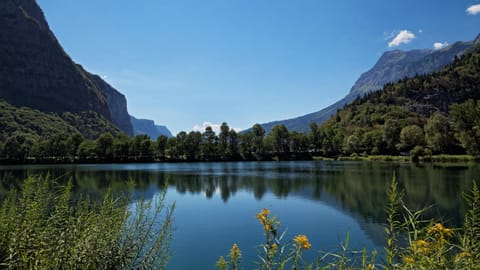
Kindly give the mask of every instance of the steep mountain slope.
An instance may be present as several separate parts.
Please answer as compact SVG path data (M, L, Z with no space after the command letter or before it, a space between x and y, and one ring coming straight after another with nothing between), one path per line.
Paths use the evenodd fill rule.
M138 119L132 116L130 116L134 131L134 135L138 135L145 134L149 136L152 140L155 140L158 136L163 135L167 137L173 137L172 133L170 132L166 126L156 125L155 124L153 120L145 119Z
M63 113L67 112L76 113L92 111L111 121L129 135L134 134L127 116L125 98L98 77L93 76L74 63L61 46L50 29L42 11L34 0L1 0L0 5L0 63L0 98L15 106L25 106L47 112Z
M476 42L480 41L480 35L476 40L468 42L457 42L440 50L421 50L403 51L397 50L385 52L380 58L373 68L362 74L351 89L347 96L333 104L317 112L298 117L291 119L271 122L262 125L268 133L274 125L285 125L289 130L305 132L309 130L309 126L310 122L323 123L339 110L359 96L381 89L385 84L397 81L406 77L412 77L418 74L428 74L438 70L450 63L457 57L461 55Z
M111 117L112 123L129 136L134 136L133 128L127 108L127 101L124 95L111 86L97 75L84 71L88 76L88 77L102 93L106 99L106 100Z
M428 146L431 150L443 153L457 153L462 151L475 154L480 154L480 133L478 133L480 117L480 103L475 104L480 98L480 40L475 43L463 56L436 73L425 75L418 75L412 78L407 78L395 83L389 83L380 91L374 92L357 99L347 106L339 111L319 128L318 137L324 152L331 155L340 154L362 153L375 154L394 154L400 151L410 151L416 146Z

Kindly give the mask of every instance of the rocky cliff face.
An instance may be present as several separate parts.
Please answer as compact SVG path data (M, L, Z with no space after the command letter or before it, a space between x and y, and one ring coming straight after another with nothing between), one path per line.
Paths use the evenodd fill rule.
M111 117L112 123L129 136L134 136L133 128L127 108L127 101L124 95L111 86L97 75L91 74L85 71L89 78L102 93L106 100L109 110Z
M134 131L134 135L140 135L144 134L149 136L152 140L156 140L157 136L163 135L167 137L173 137L172 133L170 132L166 126L156 125L155 124L153 120L145 119L138 119L132 116L130 116Z
M314 122L320 124L327 120L340 109L354 100L361 95L380 90L385 84L395 82L406 77L412 77L418 74L428 74L438 70L449 64L454 60L455 56L459 56L469 49L474 44L480 42L480 36L473 41L467 42L457 42L440 50L421 50L403 51L397 50L385 52L380 58L373 68L361 75L349 92L344 98L329 106L317 112L295 118L267 123L262 125L268 133L273 126L283 124L290 130L305 132L309 131L309 123Z
M42 11L34 0L0 0L0 98L15 106L25 106L47 112L61 113L66 112L77 113L87 111L94 111L115 124L123 131L129 135L133 134L127 110L124 96L104 82L101 78L93 76L74 63L65 52L51 31Z

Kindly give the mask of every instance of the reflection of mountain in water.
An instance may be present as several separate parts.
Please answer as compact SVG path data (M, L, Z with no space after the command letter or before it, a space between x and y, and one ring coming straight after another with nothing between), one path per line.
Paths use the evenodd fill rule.
M386 192L394 171L405 193L405 203L415 209L430 205L437 205L430 215L446 217L450 223L457 225L461 223L464 211L461 194L469 188L472 179L479 174L479 166L470 166L438 167L429 165L419 166L409 164L355 162L271 162L253 163L206 163L170 164L101 165L5 167L0 168L0 193L19 184L18 179L23 179L29 175L50 173L53 178L62 181L72 178L76 193L88 194L93 197L101 197L110 186L114 191L126 191L128 179L135 181L135 189L149 198L167 185L179 193L204 194L206 198L211 198L217 193L226 202L238 191L250 192L258 201L268 192L282 198L293 196L321 202L337 209L356 219L364 231L374 239L381 239L382 230L380 225L385 221L384 208L386 201Z

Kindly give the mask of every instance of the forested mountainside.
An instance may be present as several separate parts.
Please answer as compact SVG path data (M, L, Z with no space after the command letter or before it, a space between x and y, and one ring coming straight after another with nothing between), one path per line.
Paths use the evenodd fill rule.
M407 78L395 83L388 84L380 91L374 92L358 99L338 112L321 126L315 129L317 144L326 155L361 153L372 154L395 154L400 152L421 151L425 147L431 151L439 153L457 153L466 152L472 154L480 154L480 45L478 42L460 58L456 58L454 62L440 71L432 74L418 75L412 78Z
M347 96L331 105L317 112L291 119L267 123L262 125L268 133L274 125L284 125L290 130L304 132L309 131L309 124L313 122L319 124L326 121L340 109L354 100L359 96L373 92L381 89L385 84L395 82L406 77L410 78L418 74L429 74L440 69L453 62L454 58L460 56L474 44L480 42L480 35L475 40L467 42L457 42L442 49L438 50L429 49L405 51L397 50L385 52L379 59L372 69L362 74L353 86Z

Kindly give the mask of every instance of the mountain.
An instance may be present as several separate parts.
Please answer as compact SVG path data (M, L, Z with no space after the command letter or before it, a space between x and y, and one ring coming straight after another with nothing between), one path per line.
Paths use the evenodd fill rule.
M67 112L77 114L92 111L114 124L128 135L134 135L129 119L124 96L110 86L99 77L86 72L83 68L75 63L64 50L50 29L42 11L34 0L1 0L0 5L0 64L0 98L17 107L25 106L45 112L51 112L59 114Z
M327 121L322 124L315 133L317 145L325 155L376 154L395 154L413 152L418 154L426 148L431 153L463 154L464 153L480 155L480 94L480 38L459 58L455 59L453 63L436 72L403 79L395 83L386 84L381 91L372 92L355 100L340 110Z
M395 82L406 77L409 78L419 74L428 74L438 70L451 63L457 57L461 55L475 43L480 41L480 36L473 41L467 42L457 42L442 49L438 50L430 50L430 49L406 51L397 50L385 52L371 69L361 75L349 92L344 98L325 108L319 111L295 118L261 124L268 133L275 125L285 125L289 130L294 131L307 132L309 129L309 124L313 122L320 124L326 121L340 109L354 100L359 96L367 94L381 89L385 84Z
M145 119L138 119L132 116L130 116L132 125L133 125L134 135L139 135L144 134L149 136L152 140L156 140L157 136L163 135L167 137L173 137L172 133L170 132L166 126L159 125L155 125L155 123L153 120Z

